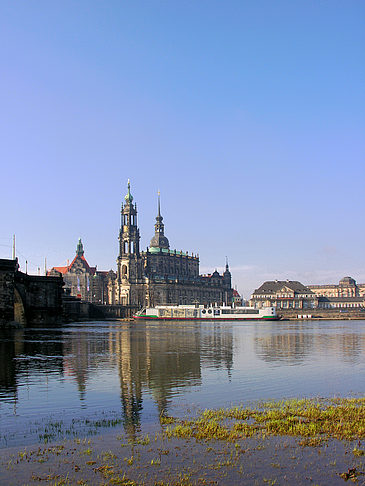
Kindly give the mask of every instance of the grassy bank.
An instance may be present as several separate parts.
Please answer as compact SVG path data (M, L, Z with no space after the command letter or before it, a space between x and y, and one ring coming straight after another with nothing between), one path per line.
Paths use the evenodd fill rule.
M306 399L263 403L256 408L236 407L228 409L206 410L193 420L176 421L171 417L161 417L162 423L170 424L164 432L170 437L188 438L193 437L199 440L212 440L210 439L233 441L250 437L283 436L292 436L310 440L317 444L325 440L332 438L343 440L365 439L365 398L353 399L310 400Z

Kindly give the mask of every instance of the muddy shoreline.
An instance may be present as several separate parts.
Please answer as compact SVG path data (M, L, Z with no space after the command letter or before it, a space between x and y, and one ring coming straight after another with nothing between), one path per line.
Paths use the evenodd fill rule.
M194 417L186 416L183 420L162 415L159 424L146 426L137 430L125 424L101 435L90 438L66 440L20 448L13 447L1 450L0 471L0 484L13 485L34 485L38 484L67 485L143 485L147 486L210 485L341 485L348 480L365 485L365 408L364 399L336 399L331 401L307 400L279 402L264 405L260 409L236 408L204 411Z

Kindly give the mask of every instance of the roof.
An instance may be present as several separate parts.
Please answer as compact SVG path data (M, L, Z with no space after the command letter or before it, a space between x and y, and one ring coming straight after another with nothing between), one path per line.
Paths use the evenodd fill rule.
M63 275L69 272L72 268L76 261L76 260L80 259L82 262L85 268L91 275L95 275L96 271L96 267L90 267L87 261L84 256L82 256L76 255L75 257L69 266L55 267L51 269L54 270L62 274Z
M96 271L96 275L105 276L106 276L111 272L109 271Z
M62 274L68 273L67 272L69 268L68 266L64 266L62 267L53 267L52 270L54 270Z
M240 295L236 289L233 289L233 296L236 297L240 297Z
M356 281L351 277L348 276L343 278L339 281L339 285L356 285Z
M280 281L276 280L274 281L267 281L262 284L259 288L255 290L253 295L262 294L272 293L276 293L284 287L286 287L295 292L300 293L307 293L314 294L311 290L298 281L290 281L288 280L284 281Z
M314 288L317 289L337 289L338 287L338 285L336 284L310 284L306 286L310 289Z
M72 267L78 258L79 259L83 261L84 266L88 272L92 275L94 275L96 272L96 267L90 267L87 261L83 255L82 256L76 255L74 259L71 263L69 267L69 269L70 271Z
M174 250L157 247L148 247L146 252L142 252L143 256L149 253L152 254L157 254L162 253L167 255L178 256L182 256L198 260L199 259L198 255L193 255L193 252L190 256L188 252L178 251L180 250Z
M215 278L219 277L220 279L224 278L216 271L214 272L212 273L214 274L202 274L201 273L200 278L208 279Z

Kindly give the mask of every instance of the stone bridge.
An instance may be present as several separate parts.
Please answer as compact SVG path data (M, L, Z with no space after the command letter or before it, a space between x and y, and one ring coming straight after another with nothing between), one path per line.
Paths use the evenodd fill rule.
M18 270L18 263L17 259L13 260L0 259L0 327L15 322L25 327L36 324L41 325L56 324L62 321L62 306L63 280L61 276L37 276L25 274Z

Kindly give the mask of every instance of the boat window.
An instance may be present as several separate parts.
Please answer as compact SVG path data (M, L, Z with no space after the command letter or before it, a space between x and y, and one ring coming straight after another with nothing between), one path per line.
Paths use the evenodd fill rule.
M212 310L210 309L208 309L208 313L211 314L212 312Z
M239 309L235 308L237 309L222 309L222 314L259 314L259 310L257 309Z
M202 314L205 314L206 312L206 310L204 308L202 311Z

